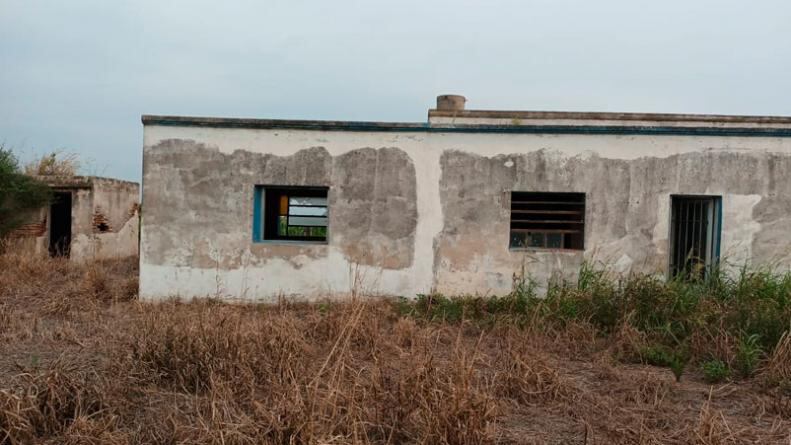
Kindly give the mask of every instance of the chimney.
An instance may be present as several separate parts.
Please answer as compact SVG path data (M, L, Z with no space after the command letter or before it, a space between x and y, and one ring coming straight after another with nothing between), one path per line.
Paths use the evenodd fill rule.
M436 109L443 111L463 111L465 107L466 97L459 95L438 95L437 98L437 102Z

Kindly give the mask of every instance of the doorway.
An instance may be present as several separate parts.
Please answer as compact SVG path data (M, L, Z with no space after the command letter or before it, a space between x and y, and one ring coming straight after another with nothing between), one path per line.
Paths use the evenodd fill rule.
M55 193L53 201L50 207L49 254L54 257L58 256L69 257L70 246L72 233L72 193Z
M721 197L715 196L680 196L672 195L671 200L670 269L671 278L676 277L691 279L704 278L710 273L713 265L717 264L719 258L721 214Z

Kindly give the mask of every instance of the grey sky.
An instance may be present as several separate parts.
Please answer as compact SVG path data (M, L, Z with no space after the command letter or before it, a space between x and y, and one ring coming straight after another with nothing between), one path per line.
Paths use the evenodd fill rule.
M88 1L0 0L0 141L27 157L60 148L81 155L88 173L139 180L142 144L141 113L280 118L423 121L437 93L466 94L469 108L675 112L791 115L791 5L786 1L675 0L655 1L465 1L403 0L387 2L367 1Z

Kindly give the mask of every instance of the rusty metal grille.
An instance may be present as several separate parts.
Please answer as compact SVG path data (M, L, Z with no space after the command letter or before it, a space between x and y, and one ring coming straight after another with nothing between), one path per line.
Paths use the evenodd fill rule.
M711 267L718 260L719 232L720 198L707 196L671 196L671 234L670 271L672 277L681 276L691 278L705 277Z
M580 193L515 192L511 193L510 248L537 248L582 250L584 246L585 202L585 193Z

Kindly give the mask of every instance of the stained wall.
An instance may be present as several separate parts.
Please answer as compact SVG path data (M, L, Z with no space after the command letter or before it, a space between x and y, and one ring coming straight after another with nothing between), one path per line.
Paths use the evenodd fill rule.
M791 138L731 136L495 133L424 131L357 131L274 128L229 128L147 124L144 139L143 202L145 207L141 251L141 297L148 299L213 296L249 300L271 300L280 296L316 297L345 295L353 291L410 297L435 290L446 293L504 293L510 290L514 274L524 273L542 283L554 276L573 277L584 260L603 263L622 273L636 271L664 274L667 270L671 194L704 194L722 196L722 257L730 264L769 264L781 268L791 268L791 186ZM514 250L509 248L510 191L561 191L586 193L585 251ZM329 235L327 244L252 241L253 195L256 185L329 186Z

